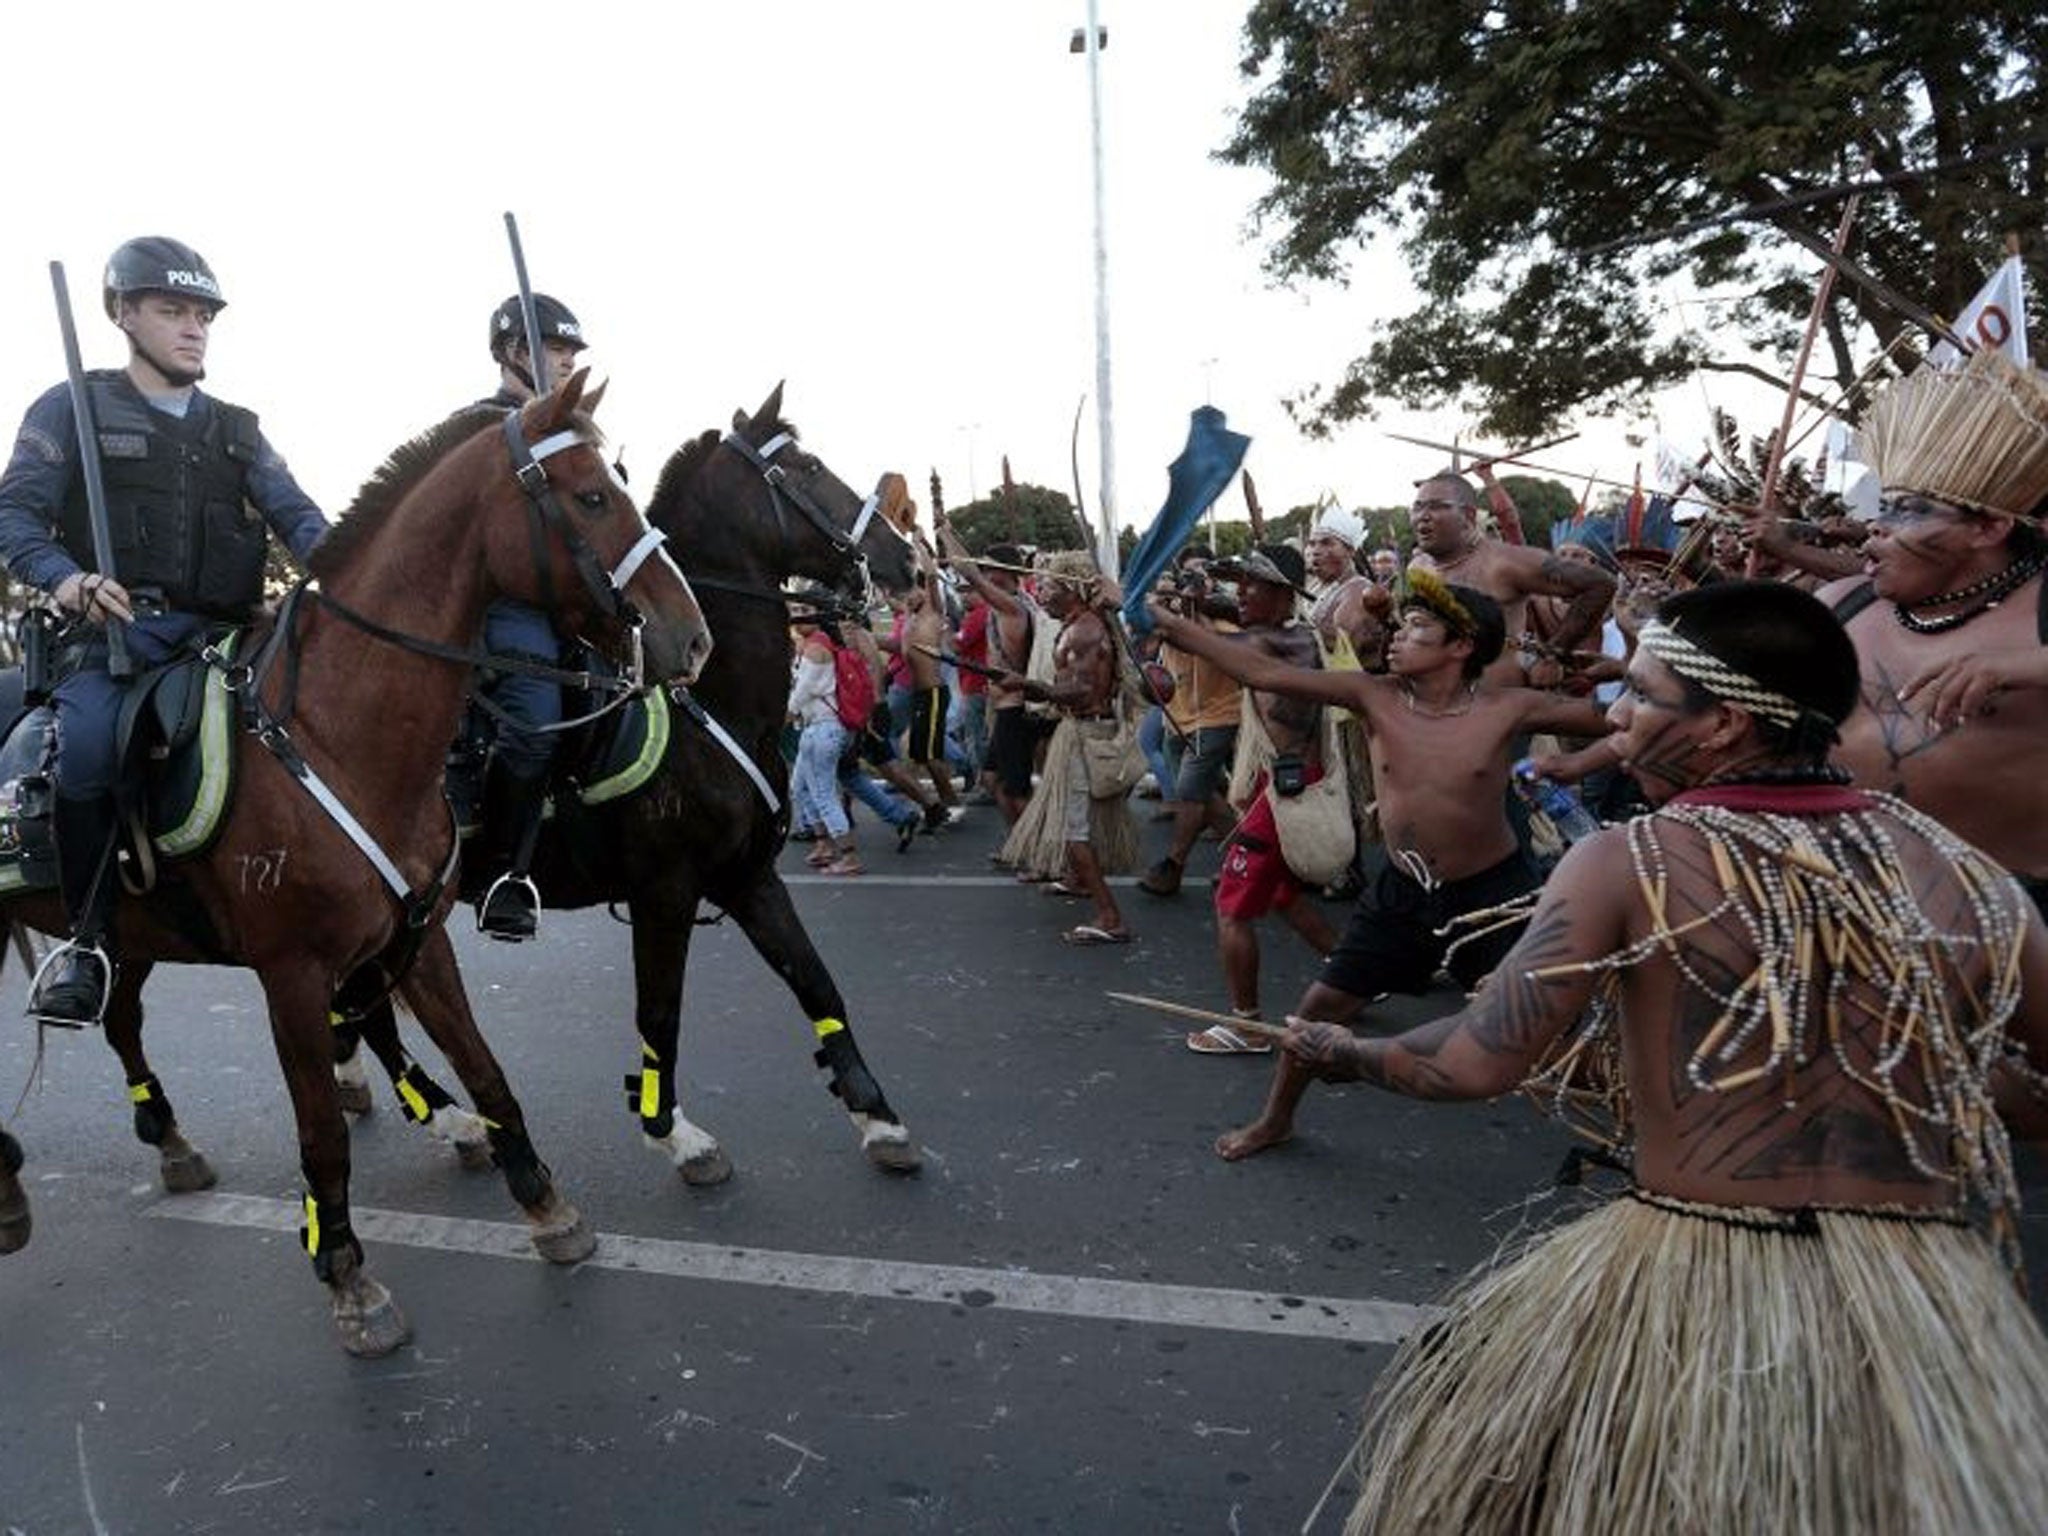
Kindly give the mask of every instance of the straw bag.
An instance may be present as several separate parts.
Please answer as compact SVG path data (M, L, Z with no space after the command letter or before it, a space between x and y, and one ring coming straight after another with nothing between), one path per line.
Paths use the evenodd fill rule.
M1351 811L1349 784L1335 722L1326 707L1323 722L1324 776L1292 796L1278 796L1269 782L1265 790L1272 811L1284 861L1292 873L1306 884L1320 886L1333 883L1349 868L1355 856L1357 832Z
M1077 750L1081 751L1090 798L1098 800L1118 799L1128 794L1146 772L1146 765L1135 731L1119 719L1113 732L1091 733L1078 730Z

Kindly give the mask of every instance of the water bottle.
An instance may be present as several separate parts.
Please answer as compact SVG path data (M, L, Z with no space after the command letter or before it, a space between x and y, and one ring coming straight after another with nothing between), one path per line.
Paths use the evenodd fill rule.
M1548 817L1568 844L1577 842L1601 829L1601 823L1584 806L1573 789L1537 774L1531 759L1525 758L1514 765L1513 774L1524 795Z

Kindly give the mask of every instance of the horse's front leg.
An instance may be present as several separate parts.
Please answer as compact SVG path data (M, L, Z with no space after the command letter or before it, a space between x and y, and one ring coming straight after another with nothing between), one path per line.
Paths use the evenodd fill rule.
M758 878L724 905L763 959L780 975L810 1019L819 1045L813 1060L829 1073L828 1086L849 1114L868 1158L879 1167L895 1172L914 1172L921 1166L921 1156L866 1064L855 1041L842 996L795 911L786 887L772 868L765 866Z
M24 1187L19 1176L25 1158L20 1143L10 1134L0 1129L0 1255L15 1252L26 1246L31 1236L31 1212Z
M457 1104L451 1095L404 1049L394 1008L385 998L353 1014L334 1013L331 1017L335 1047L335 1078L343 1109L354 1114L368 1113L372 1102L359 1048L366 1044L386 1073L406 1118L455 1151L463 1167L476 1172L494 1166L483 1118Z
M330 986L313 964L275 964L262 972L275 1046L295 1110L306 1190L301 1238L319 1279L329 1287L333 1320L341 1346L352 1355L371 1358L389 1353L411 1338L410 1326L387 1289L368 1275L361 1246L352 1230L348 1193L350 1162L348 1129L334 1087L328 1017Z
M504 1173L510 1191L530 1221L530 1239L541 1256L555 1263L576 1263L594 1253L598 1240L573 1203L561 1194L547 1165L539 1158L527 1134L521 1108L476 1025L445 927L433 927L399 992L456 1073L484 1121L491 1154Z
M167 1193L192 1193L213 1187L217 1177L208 1160L187 1140L161 1084L148 1063L141 1044L144 1011L140 995L153 966L149 961L130 961L118 966L104 1019L105 1037L121 1061L133 1114L134 1133L141 1142L158 1150L160 1178Z
M671 1162L685 1183L703 1188L729 1180L734 1167L714 1135L683 1116L678 1101L677 1070L683 986L697 905L695 888L679 886L633 899L631 932L636 984L636 1027L642 1048L639 1072L626 1078L626 1100L639 1119L645 1140Z

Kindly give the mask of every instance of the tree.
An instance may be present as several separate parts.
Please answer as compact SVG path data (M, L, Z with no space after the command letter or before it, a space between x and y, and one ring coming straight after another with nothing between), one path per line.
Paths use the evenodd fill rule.
M1049 550L1082 548L1081 528L1071 499L1062 491L1020 481L1007 494L1001 490L948 512L950 520L968 549L980 553L993 543L1017 543Z
M1555 480L1526 475L1503 475L1500 483L1515 502L1526 542L1532 546L1549 547L1550 528L1559 521L1568 521L1577 509L1577 498L1570 488Z
M2021 231L2034 294L2048 288L2048 140L2048 11L2032 0L1940 7L1917 0L1802 0L1801 4L1731 5L1722 0L1466 0L1405 6L1362 0L1254 0L1244 29L1243 73L1258 83L1220 157L1275 177L1256 214L1275 239L1267 265L1282 280L1341 278L1350 249L1397 229L1424 304L1379 329L1342 378L1292 402L1311 433L1372 413L1377 399L1476 411L1484 432L1528 441L1579 410L1608 414L1700 367L1758 371L1660 318L1674 276L1739 296L1719 314L1725 343L1789 353L1811 305L1818 260L1789 242L1787 230L1828 242L1841 213L1840 201L1779 208L1755 218L1613 251L1594 249L1615 238L1732 212L1842 180L1982 156L1980 162L1892 185L1864 199L1850 254L1873 275L1940 314L1956 314L2000 258L2003 233ZM1908 324L1857 282L1838 281L1813 369L1850 385L1858 321L1889 345Z

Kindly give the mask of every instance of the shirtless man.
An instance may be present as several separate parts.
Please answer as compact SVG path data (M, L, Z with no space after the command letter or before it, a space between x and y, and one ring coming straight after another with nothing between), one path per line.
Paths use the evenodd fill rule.
M1077 737L1116 731L1113 709L1118 683L1117 644L1095 602L1101 582L1086 552L1068 551L1054 555L1040 589L1045 615L1060 626L1054 652L1054 678L1050 684L1032 680L1012 669L993 682L1029 702L1050 702L1062 715L1058 729ZM1075 944L1122 944L1131 938L1092 842L1090 792L1078 739L1074 741L1061 782L1042 784L1033 812L1049 818L1035 836L1037 858L1028 851L1016 861L1026 872L1050 862L1044 856L1055 841L1063 845L1064 882L1094 903L1093 923L1078 925L1062 936ZM1033 829L1032 819L1024 818L1012 832L1019 837ZM1060 742L1047 752L1050 765ZM1057 809L1058 825L1049 823Z
M1506 816L1513 744L1533 731L1597 737L1608 729L1604 714L1583 702L1521 687L1498 687L1483 676L1501 653L1506 633L1500 607L1482 592L1445 584L1424 568L1410 572L1410 588L1389 651L1389 674L1303 670L1203 634L1169 615L1158 626L1171 642L1206 654L1251 688L1352 710L1365 726L1388 865L1363 896L1323 969L1293 1010L1298 1017L1347 1025L1382 992L1423 993L1441 965L1468 989L1490 970L1512 942L1512 930L1497 928L1452 951L1434 931L1462 915L1519 899L1541 883ZM1244 1158L1285 1141L1312 1075L1294 1055L1282 1053L1263 1113L1252 1123L1219 1139L1215 1150L1228 1161Z
M1241 820L1229 834L1214 891L1219 954L1234 1015L1248 1019L1260 1019L1258 920L1275 910L1319 955L1328 955L1337 937L1315 905L1298 900L1303 887L1285 863L1271 805L1265 793L1273 771L1260 771ZM1314 631L1293 618L1302 558L1284 546L1263 546L1240 562L1239 629L1227 642L1293 669L1313 670L1321 664ZM1288 694L1254 690L1251 695L1255 715L1272 745L1275 761L1290 763L1287 779L1302 788L1323 778L1321 707ZM1188 1035L1187 1048L1201 1054L1263 1054L1272 1048L1264 1040L1251 1040L1224 1024Z
M936 520L940 549L955 570L986 603L991 614L988 665L1022 677L1028 665L1037 608L1021 590L1017 572L1002 567L1023 565L1022 551L1006 543L987 548L988 569L973 561L942 512ZM1042 736L1036 718L1027 713L1022 689L991 680L989 694L993 717L987 764L994 776L994 795L1006 826L1014 826L1031 795L1034 752Z
M1521 1084L1605 992L1619 1141L1630 1143L1634 1189L1496 1270L1390 1370L1353 1530L1519 1530L1538 1499L1570 1529L1619 1529L2048 1529L2048 1452L1982 1410L1990 1401L2029 1424L2047 1407L2048 1348L1990 1244L1963 1225L1972 1203L2009 1213L2016 1192L1985 1079L2002 1035L2048 1069L2048 929L1988 860L1910 808L1845 788L1823 760L1835 728L1857 704L1858 659L1822 604L1784 584L1735 582L1684 592L1664 603L1631 662L1614 742L1658 811L1575 844L1550 879L1520 941L1465 1009L1390 1039L1361 1039L1328 1022L1289 1028L1283 1055L1301 1072L1432 1099L1493 1098ZM1644 1371L1643 1361L1684 1357L1719 1362L1697 1373ZM1661 1426L1640 1444L1587 1426L1642 1424Z
M1433 570L1445 580L1483 591L1500 606L1510 637L1525 633L1525 607L1532 596L1547 595L1567 598L1567 608L1551 649L1560 653L1585 648L1597 650L1600 624L1615 593L1615 580L1604 571L1560 559L1555 552L1489 538L1479 530L1475 491L1461 476L1445 474L1419 485L1410 514L1418 549L1410 564ZM1539 656L1525 673L1517 656L1509 652L1492 664L1486 681L1503 686L1555 687L1564 676L1561 664L1551 656Z
M1897 794L1990 854L2025 882L2038 904L2048 895L2048 648L2042 642L2043 561L2048 545L2039 529L2008 516L1985 513L1910 492L1887 492L1863 554L1868 575L1830 584L1817 595L1845 618L1861 667L1861 704L1843 727L1836 760L1851 771L1858 786Z
M1388 591L1358 570L1355 557L1365 531L1359 515L1333 506L1322 510L1310 532L1304 549L1313 597L1310 619L1330 665L1356 665L1375 671L1383 669L1392 599Z

